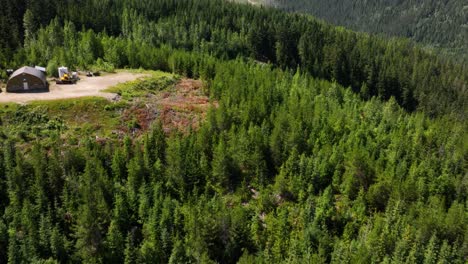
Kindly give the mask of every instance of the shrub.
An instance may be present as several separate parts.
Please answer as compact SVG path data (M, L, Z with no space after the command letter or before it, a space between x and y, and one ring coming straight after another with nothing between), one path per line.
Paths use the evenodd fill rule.
M48 64L47 65L46 70L48 75L53 77L58 78L58 63L56 59L55 58L51 60L50 60Z
M105 61L100 58L98 58L96 62L91 68L91 69L93 72L97 72L101 71L111 73L115 72L115 68L114 64Z

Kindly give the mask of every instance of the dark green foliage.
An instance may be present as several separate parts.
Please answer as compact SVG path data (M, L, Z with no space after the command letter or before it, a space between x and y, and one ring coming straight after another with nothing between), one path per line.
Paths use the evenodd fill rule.
M379 0L370 2L361 0L259 0L262 3L286 10L308 13L333 24L345 26L355 30L384 34L390 36L405 37L432 47L444 49L448 55L452 56L461 61L468 61L467 53L468 49L466 21L466 2L458 0L440 1L423 0L413 1L389 1Z

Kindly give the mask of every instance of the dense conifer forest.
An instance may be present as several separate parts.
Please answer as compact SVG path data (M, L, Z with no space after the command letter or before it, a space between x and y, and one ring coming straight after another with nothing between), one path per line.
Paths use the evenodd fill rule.
M468 62L468 4L462 0L435 1L431 0L402 1L396 0L375 0L371 1L361 0L250 0L251 3L276 7L288 11L304 12L315 16L333 24L347 27L356 30L393 36L409 38L431 48L439 48L434 50L450 56L460 61ZM248 3L248 0L235 0L235 1Z
M468 155L466 112L468 73L467 66L428 52L403 39L387 39L331 26L308 16L214 0L14 1L0 1L0 65L2 69L24 65L44 65L53 73L59 64L82 69L97 65L102 68L138 68L167 71L180 76L203 80L205 94L218 105L211 108L198 128L182 132L165 130L160 122L154 122L150 130L138 136L129 134L120 139L100 141L93 137L65 138L63 125L44 111L29 111L27 106L0 105L0 263L466 263L468 259L468 175L466 167Z

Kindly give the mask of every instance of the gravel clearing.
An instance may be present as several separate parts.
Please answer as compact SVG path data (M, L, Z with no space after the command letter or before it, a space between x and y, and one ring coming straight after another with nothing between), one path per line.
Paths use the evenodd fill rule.
M23 104L31 101L65 99L72 98L76 98L88 96L96 96L111 99L117 95L112 93L100 92L103 90L121 83L132 81L139 78L147 76L146 74L141 74L126 72L117 72L119 73L106 74L102 76L94 77L88 77L84 75L78 76L82 79L75 84L58 85L53 81L49 81L49 92L25 93L6 93L4 88L0 96L0 103L18 103Z

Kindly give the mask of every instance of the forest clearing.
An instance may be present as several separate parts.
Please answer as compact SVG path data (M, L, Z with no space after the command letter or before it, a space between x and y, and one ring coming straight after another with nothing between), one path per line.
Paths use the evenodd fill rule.
M106 93L101 91L121 83L135 80L147 75L142 74L120 71L119 72L106 74L102 76L88 77L84 75L80 75L80 81L75 84L65 85L57 85L54 81L49 81L49 92L23 93L0 93L0 103L25 103L33 101L46 100L50 100L74 98L89 96L97 96L112 99L116 94Z
M50 92L30 93L0 93L0 118L4 127L13 132L22 131L25 138L37 138L30 131L46 131L53 127L61 130L64 138L76 136L92 136L99 140L120 139L129 132L136 138L150 129L154 122L160 122L165 132L169 134L174 131L186 132L190 129L197 129L205 118L210 106L218 107L217 101L211 102L203 90L203 83L199 80L178 77L169 73L154 71L147 71L139 73L128 71L120 71L116 73L108 73L98 77L92 77L80 76L81 80L77 84L63 85L50 84Z

